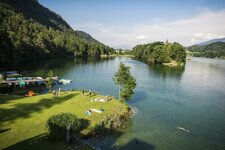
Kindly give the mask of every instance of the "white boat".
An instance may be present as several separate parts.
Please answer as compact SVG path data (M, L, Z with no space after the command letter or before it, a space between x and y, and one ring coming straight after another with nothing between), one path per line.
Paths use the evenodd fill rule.
M42 77L36 77L36 79L40 80L44 80L43 79Z
M64 84L69 84L73 81L71 80L66 79L63 79L59 80L59 83Z

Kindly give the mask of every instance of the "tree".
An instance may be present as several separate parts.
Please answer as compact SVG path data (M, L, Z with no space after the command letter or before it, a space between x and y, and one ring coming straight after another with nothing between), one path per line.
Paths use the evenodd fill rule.
M68 144L71 138L71 135L75 135L78 134L81 128L81 124L80 120L76 115L71 113L64 112L62 113L61 113L54 115L49 118L47 122L47 126L49 131L50 137L55 140L61 140L66 139L66 141Z
M48 90L49 88L49 91L51 91L53 86L53 78L52 80L53 75L53 71L49 71L47 75L47 79L46 86Z
M8 67L13 65L13 61L11 60L14 60L13 54L14 56L14 54L12 50L13 49L13 45L11 41L8 37L8 36L7 32L4 31L0 29L0 69L4 70L5 69ZM12 61L9 61L10 60Z
M148 61L149 62L161 64L163 63L167 63L172 61L176 61L180 64L181 64L185 63L186 59L186 51L184 47L178 43L176 42L172 44L173 43L168 43L168 41L165 42L167 43L160 42L156 42L140 45L135 46L132 50L131 53L132 54L137 58L144 59Z
M152 60L154 60L154 62L162 64L162 63L166 62L170 62L170 59L166 52L165 48L166 47L162 45L158 45L154 47L154 50L151 55Z
M133 91L136 86L136 79L131 75L130 71L130 67L126 66L121 62L117 73L114 75L113 80L119 87L119 100L127 100L131 98L134 92Z
M178 43L176 42L174 42L171 47L170 51L170 55L171 59L175 60L179 62L185 62L186 60L186 51L184 47Z

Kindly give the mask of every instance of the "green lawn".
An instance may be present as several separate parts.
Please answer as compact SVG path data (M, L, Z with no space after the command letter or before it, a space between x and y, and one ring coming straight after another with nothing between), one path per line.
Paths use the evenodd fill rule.
M5 148L10 149L68 149L68 146L62 142L62 143L51 142L51 141L47 139L47 133L46 122L49 116L62 112L72 112L80 118L86 120L87 124L87 128L86 128L81 132L85 134L89 133L89 128L95 124L105 116L111 113L123 113L127 111L127 105L113 99L111 101L102 103L98 102L90 102L90 99L93 99L97 97L104 97L98 95L90 97L86 96L84 98L80 91L71 91L69 92L65 92L58 96L54 96L50 94L40 95L32 97L0 95L0 150ZM91 108L99 109L103 108L105 111L101 114L93 112L93 117L85 114L85 111ZM90 149L84 145L80 145L81 149Z

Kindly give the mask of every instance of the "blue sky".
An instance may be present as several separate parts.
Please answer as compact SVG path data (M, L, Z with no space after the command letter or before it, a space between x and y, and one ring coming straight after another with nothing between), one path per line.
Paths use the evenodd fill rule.
M225 0L157 0L62 0L39 0L39 3L62 16L75 30L82 30L90 34L98 40L112 47L130 48L137 44L146 43L160 40L164 41L167 39L172 42L177 41L186 46L214 38L225 37Z

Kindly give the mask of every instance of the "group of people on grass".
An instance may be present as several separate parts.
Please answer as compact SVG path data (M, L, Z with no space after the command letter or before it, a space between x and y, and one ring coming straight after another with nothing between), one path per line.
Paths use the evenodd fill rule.
M99 110L92 108L90 109L84 113L91 116L93 116L93 112L101 113L105 110L103 109ZM106 102L110 100L108 95L107 94L105 98L96 98L89 101L93 102ZM93 93L90 89L88 92L88 96L91 97ZM85 92L87 91L83 89L82 92L83 97L87 96L85 94Z
M53 92L52 96L53 95L60 95L62 91L63 90L59 87L58 91L57 93L54 89Z
M93 102L108 102L110 100L107 94L105 98L96 98L89 101ZM92 92L90 89L88 92L88 96L91 97L92 96ZM83 88L82 93L82 94L85 98L85 91Z
M92 95L92 91L90 89L88 92L88 96L91 97ZM85 92L87 91L83 89L82 92L82 93L85 98Z
M93 116L93 112L92 114L93 111L98 113L102 113L104 110L103 109L99 110L92 108L85 112L87 115ZM92 100L89 101L93 102L106 102L110 100L108 96L107 94L105 98L96 98ZM57 93L54 89L52 95L60 95L62 91L62 90L59 86L58 91ZM90 89L88 92L88 96L91 97L93 93ZM85 92L86 92L83 88L82 93L82 94L85 98Z

